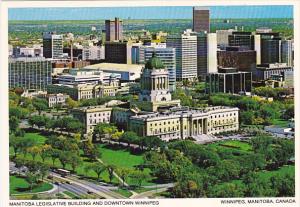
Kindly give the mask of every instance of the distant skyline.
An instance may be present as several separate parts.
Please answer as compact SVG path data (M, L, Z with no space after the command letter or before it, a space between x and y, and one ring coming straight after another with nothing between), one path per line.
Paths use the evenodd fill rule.
M188 6L174 6L160 7L157 6L153 7L106 7L98 8L100 7L90 8L13 8L9 9L8 16L9 20L86 20L109 19L116 17L123 19L131 18L132 19L192 19L192 7ZM269 6L209 6L211 13L210 15L212 19L225 18L293 18L293 6L287 5L271 5Z

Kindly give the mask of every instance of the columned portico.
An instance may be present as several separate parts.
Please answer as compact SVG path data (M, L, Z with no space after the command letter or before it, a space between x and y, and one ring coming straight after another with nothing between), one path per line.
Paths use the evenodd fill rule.
M192 122L193 123L192 126L191 135L194 136L204 134L208 133L207 132L207 125L206 127L207 122L207 118L200 118L196 119L193 119Z

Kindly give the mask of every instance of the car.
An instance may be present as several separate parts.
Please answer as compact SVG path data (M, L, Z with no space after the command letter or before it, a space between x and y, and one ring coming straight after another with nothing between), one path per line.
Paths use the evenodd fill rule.
M87 192L88 194L92 194L93 192L92 193L89 189Z
M59 182L55 181L57 182L54 182L54 184L59 185Z
M73 182L67 181L66 182L66 183L71 185L72 183Z

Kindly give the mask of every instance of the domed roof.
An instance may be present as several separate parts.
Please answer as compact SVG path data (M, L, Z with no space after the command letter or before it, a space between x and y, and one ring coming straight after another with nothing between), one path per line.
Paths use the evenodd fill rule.
M145 68L148 69L163 69L165 68L164 65L160 59L160 58L157 57L155 51L152 56L147 62L145 65Z

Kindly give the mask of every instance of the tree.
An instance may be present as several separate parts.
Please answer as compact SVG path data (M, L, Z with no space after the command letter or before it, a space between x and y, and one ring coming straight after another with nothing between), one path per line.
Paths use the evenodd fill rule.
M74 154L69 151L59 151L59 158L58 158L60 161L64 169L65 169L67 163L68 164L69 164L71 159L72 159L72 156L76 156Z
M25 160L27 159L17 157L17 158L14 159L15 167L19 169L19 175L22 173L20 172L22 167L25 166L27 161Z
M105 134L104 129L110 126L110 124L103 122L105 123L100 123L96 125L93 132L93 136L97 139L98 137L100 140L101 143L102 141L102 139L101 139L104 135Z
M139 138L137 134L136 133L131 131L126 131L128 132L123 133L121 137L120 138L121 141L127 143L128 146L130 146L130 143L136 143Z
M50 151L51 158L52 162L52 165L55 166L55 162L57 158L58 160L60 156L60 153L61 151L57 149L53 149L53 147Z
M66 100L66 104L69 109L72 109L79 106L79 103L78 102L73 100L72 98L68 97Z
M41 126L46 126L46 123L50 120L44 116L36 115L31 116L28 120L28 123L33 127L35 125L39 127L37 128L43 127Z
M113 165L107 165L106 168L108 172L109 176L110 183L111 183L114 175L114 170L117 168Z
M41 147L41 151L40 155L42 159L43 163L44 163L46 158L51 156L51 152L52 148L51 145L46 144Z
M98 162L92 164L87 168L94 171L97 175L97 179L99 182L100 176L107 168L105 167L107 166L105 166L102 164Z
M36 156L40 154L42 152L40 147L38 146L33 146L29 148L28 149L28 153L31 154L32 157L35 162L35 160Z
M20 121L17 117L13 116L12 115L9 119L9 128L11 132L14 132L18 129Z
M46 164L42 163L41 163L40 164L39 171L41 175L42 181L44 178L45 177L49 174L50 167Z
M39 114L40 115L42 111L46 111L44 110L48 109L48 104L46 99L36 98L34 98L33 101L33 105L38 112Z
M32 190L34 183L38 182L37 181L37 177L36 173L31 172L27 172L26 175L26 179L27 181L30 185L30 192L32 192Z
M114 141L119 141L121 136L122 136L123 132L121 131L117 131L111 135L111 139Z
M122 185L123 187L126 185L124 185L131 172L131 170L129 168L121 167L116 170L118 175L119 175L122 180Z
M14 152L14 158L16 158L18 152L22 146L21 142L21 138L17 137L13 134L10 134L9 139L9 146L13 148Z
M209 193L209 197L214 198L230 198L234 197L236 198L240 197L244 197L245 186L243 184L225 183L221 185L215 185L210 188Z
M144 181L150 178L149 174L148 174L143 171L137 170L135 170L131 172L130 177L131 178L135 180L137 184L138 187L141 187L143 182Z
M71 156L69 160L69 164L71 165L73 172L75 172L75 170L77 167L78 166L82 163L82 159L79 157L81 156L79 156L75 154L76 155Z

